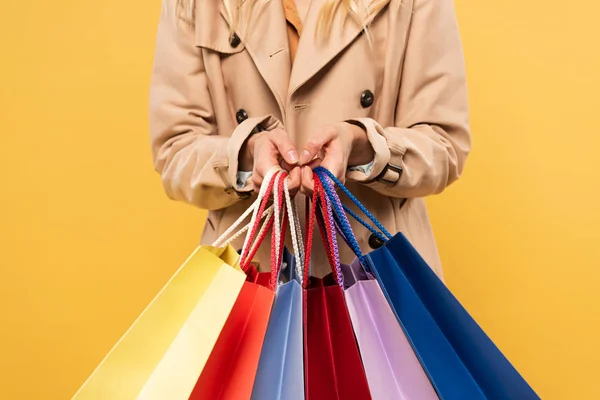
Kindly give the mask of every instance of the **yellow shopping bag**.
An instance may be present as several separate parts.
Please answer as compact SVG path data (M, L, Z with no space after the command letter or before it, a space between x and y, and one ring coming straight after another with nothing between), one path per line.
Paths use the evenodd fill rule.
M172 277L107 355L74 396L74 400L129 400L137 398L150 398L142 393L144 387L169 385L186 378L181 376L182 372L189 376L190 393L214 345L246 278L238 266L239 254L230 246L219 248L208 246L199 246ZM174 363L172 358L164 360L171 352L167 351L177 342L182 343L192 330L195 336L186 342L193 351L188 353L193 360L174 360L183 367L174 370L163 367Z
M259 216L258 211L271 179L281 168L273 168L265 177L256 201L240 217L212 246L199 246L172 277L122 337L72 398L72 400L130 400L135 399L154 400L187 400L193 389L229 316L247 277L239 265L239 254L228 244L252 227L256 219L266 219L261 232L268 227L272 212L272 206ZM252 212L251 222L236 233L235 231ZM247 234L244 248L257 246Z

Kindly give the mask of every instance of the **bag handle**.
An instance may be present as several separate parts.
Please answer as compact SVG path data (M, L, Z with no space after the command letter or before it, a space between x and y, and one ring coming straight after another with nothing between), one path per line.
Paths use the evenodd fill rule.
M242 235L248 232L251 227L251 223L247 223L244 227L237 231L234 235L230 237L224 242L220 243L216 245L217 242L213 243L212 247L226 247ZM266 209L264 213L261 217L261 220L267 219L263 222L263 227L268 223L268 219L273 215L274 208L275 207L271 206Z
M287 216L285 210L283 207L283 197L284 183L288 175L287 173L278 173L275 182L276 189L274 192L274 203L275 207L274 218L274 225L271 237L271 269L270 288L275 289L282 263L284 240L287 223ZM281 217L283 211L283 222Z
M268 201L273 188L274 180L274 176L284 170L279 166L273 166L267 173L259 191L257 201L261 200L260 201L260 205L255 208L252 215L250 224L254 228L256 221L257 217L263 213L265 204L266 206L266 201ZM248 235L245 240L243 247L243 250L247 248L250 237L250 235Z
M304 260L303 281L302 279L303 288L306 289L308 285L309 279L310 262L312 250L312 245L314 230L314 223L316 212L316 206L318 198L318 194L317 190L314 190L310 202L308 197L306 197L306 236L305 249Z
M357 241L348 219L344 211L341 201L334 188L331 179L320 172L316 173L321 176L325 192L332 203L336 213L336 225L340 231L341 235L357 257L358 257L363 267L366 267L364 256Z
M259 208L254 211L251 221L252 228L246 238L246 242L244 244L240 261L240 266L243 271L247 271L250 266L251 261L258 249L260 245L264 240L266 234L273 224L273 218L270 218L265 228L258 232L258 227L260 220L259 216L263 215L274 185L275 180L271 179L268 184L265 192L262 185L259 195L262 199L262 202ZM253 246L249 248L249 242L250 244L254 238L257 238ZM284 171L280 169L278 173L284 173Z
M273 224L273 213L274 207L272 206L265 211L266 219L258 232L257 237L262 238L266 237L266 234ZM258 250L263 240L255 240L252 245L250 252L251 255L250 262Z
M265 193L274 175L282 169L278 166L274 166L266 174L258 194L257 198L241 216L213 243L212 247L224 247L229 244L251 228L254 221L252 221L245 226L234 233L234 232L252 212L254 217L256 215L256 211L260 206ZM244 246L247 246L248 236L244 242Z
M335 227L330 199L326 195L323 186L323 184L319 176L315 174L315 182L318 187L320 198L320 218L317 219L321 233L321 235L324 239L325 246L332 271L335 273L339 286L343 288L344 284L339 255L339 250L337 242Z
M315 184L310 207L307 216L307 234L304 259L304 267L303 288L307 289L309 278L308 277L314 232L314 224L316 219L316 210L320 205L322 213L328 213L328 217L320 219L318 223L324 240L324 244L330 266L335 274L338 285L343 288L343 280L339 263L339 256L337 253L337 245L336 240L331 231L333 225L329 219L331 210L328 206L326 197L324 193L320 178L317 174L313 172L313 176ZM325 227L320 223L324 220Z
M272 273L270 282L272 288L276 290L279 284L279 277L283 264L283 256L285 241L285 235L281 233L286 231L289 222L296 263L295 271L291 271L294 275L298 276L298 279L301 283L301 273L302 267L301 263L303 248L298 242L298 236L301 236L298 223L299 219L297 210L289 192L289 177L287 173L280 176L284 178L282 180L279 176L274 184L279 188L274 193L274 200L275 204L282 204L281 195L285 200L285 209L281 206L283 214L283 221L281 221L280 213L276 206L274 220L275 221L274 234L271 238L271 261L272 265L278 268L272 268L271 273Z
M289 221L294 255L296 262L296 270L295 272L299 279L301 286L303 281L302 271L304 252L304 245L299 221L299 217L296 205L296 203L292 201L289 191L288 179L284 179L284 192L287 210L287 213Z
M379 230L378 232L374 227L371 226L361 218L348 207L344 205L342 206L344 210L360 223L373 233L378 236L378 238L385 242L393 237L386 229L367 209L343 184L335 175L328 170L320 166L314 169L319 176L327 175L348 197L365 215ZM332 195L328 190L327 192L328 198ZM339 213L341 211L337 210L335 211Z

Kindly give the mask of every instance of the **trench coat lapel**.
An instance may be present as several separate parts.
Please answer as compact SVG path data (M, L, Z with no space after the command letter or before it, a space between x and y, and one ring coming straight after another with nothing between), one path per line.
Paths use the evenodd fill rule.
M281 109L282 115L284 112L286 95L289 83L291 68L287 30L282 1L281 0L257 1L253 9L249 6L250 1L242 1L239 12L240 14L238 26L236 32L245 46L257 69L273 93ZM219 5L222 16L228 21L229 17L224 2L229 0L220 0ZM238 3L234 0L227 4Z
M341 18L341 13L337 12L333 22L330 36L324 40L317 40L315 36L315 32L320 10L325 0L312 0L310 8L304 22L303 33L300 39L296 56L291 74L288 92L290 96L313 77L359 36L364 32L362 26L349 17L345 22ZM372 14L367 21L368 25L378 14ZM385 6L378 12L381 13Z

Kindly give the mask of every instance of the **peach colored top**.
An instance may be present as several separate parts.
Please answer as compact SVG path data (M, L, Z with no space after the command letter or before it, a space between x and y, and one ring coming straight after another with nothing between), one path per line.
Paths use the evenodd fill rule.
M287 27L289 47L290 55L292 63L293 63L298 46L299 38L301 34L303 25L300 17L294 0L283 0L284 12L287 23Z

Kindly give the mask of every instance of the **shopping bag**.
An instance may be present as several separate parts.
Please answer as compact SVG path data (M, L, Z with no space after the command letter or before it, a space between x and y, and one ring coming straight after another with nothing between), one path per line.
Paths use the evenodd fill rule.
M322 190L318 185L318 179L315 179L315 190L313 194L308 221L303 284L305 329L305 386L306 398L310 400L324 399L355 400L371 399L369 389L342 290L343 281L340 270L333 270L331 274L322 279L308 276L316 209L320 200L323 208L325 204ZM329 247L326 233L321 234L328 251ZM330 265L334 266L331 253L327 251Z
M388 303L379 285L372 275L366 272L357 257L351 265L342 264L341 268L344 284L344 293L354 330L356 335L372 397L376 399L396 399L401 400L418 399L422 400L439 399ZM338 208L342 208L340 200L333 188L331 181L326 177L320 176L323 187L330 190L326 191L333 194L332 198L326 197L327 203L326 216L331 227L335 226L346 243L350 245L349 235L355 243L354 233L348 229L345 234L341 229L341 225L350 226L346 216L343 212L336 221L333 216L331 204L335 201ZM337 232L327 232L333 241Z
M199 246L175 273L111 350L72 398L78 400L132 400L138 396L181 329L187 324L201 324L201 335L194 343L194 356L201 362L207 359L245 281L245 275L223 260L231 262L237 258L234 248L215 249L208 246ZM179 369L166 372L160 376L160 380L167 381L179 373Z
M274 290L280 263L278 255L272 250L271 272L259 273L250 261L269 230L274 225L271 218L266 230L258 233L258 217L255 222L249 237L258 236L257 243L252 251L245 243L240 266L247 275L246 280L207 362L198 379L189 398L197 400L238 400L250 398L275 295ZM270 183L257 215L263 214L274 184L276 188L275 212L278 216L282 204L283 182L288 173L280 172L274 181Z
M361 223L388 241L385 245L363 257L356 242L354 247L362 260L374 274L438 394L441 399L538 399L539 397L464 308L413 247L402 233L391 236L385 229L331 173L323 168L316 168L320 176L328 175L335 182L378 228L377 230L358 218ZM345 211L332 202L337 214L341 214ZM329 191L328 195L331 199L334 194Z
M225 235L212 246L200 245L176 272L111 350L73 397L73 399L106 399L127 400L136 398L179 399L187 398L200 372L204 366L238 296L246 278L239 265L239 255L230 245ZM227 232L235 237L244 232L247 227L236 233L237 226L244 220L244 215ZM258 198L245 215L257 209L260 204ZM269 182L277 170L272 170L265 177L265 182Z
M203 353L201 359L196 349L197 343L202 341L205 321L201 319L196 319L187 322L168 349L140 394L139 398L148 399L187 399L192 391L200 373L206 368L209 362L208 355L214 353L214 347L209 354ZM239 302L240 297L247 296L246 283L244 283L233 307L227 317L227 321L236 309L235 305ZM254 212L253 217L258 216L258 210L263 204L262 197L260 196L250 208ZM213 244L221 246L231 242L234 238L246 229L246 227L223 243L221 241L224 237L220 238ZM232 232L247 217L241 216L228 231ZM272 187L272 178L275 174L274 170L267 178L264 186ZM261 231L265 233L271 221L270 215ZM245 273L247 282L248 278L247 268L242 268L240 263L240 272ZM265 212L262 207L260 217L271 214ZM266 188L261 188L261 196L266 192ZM253 249L258 247L259 243L253 243ZM251 238L249 233L246 237L246 243ZM261 218L252 220L257 223ZM212 341L214 346L219 342ZM221 331L218 337L223 336ZM258 279L254 275L252 279ZM169 379L163 379L167 375Z
M261 353L251 399L256 400L301 400L305 398L304 391L302 317L301 260L301 243L298 239L297 221L297 214L292 205L286 183L284 188L295 256L290 253L287 248L283 249L283 261L276 291L276 296ZM276 245L280 246L284 242L280 239Z
M262 349L252 394L252 399L259 400L269 400L273 399L284 400L304 399L303 350L302 325L302 298L301 287L295 270L295 261L286 248L284 255L284 265L289 262L283 275L288 275L289 281L279 285Z

